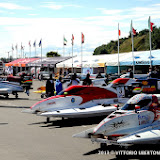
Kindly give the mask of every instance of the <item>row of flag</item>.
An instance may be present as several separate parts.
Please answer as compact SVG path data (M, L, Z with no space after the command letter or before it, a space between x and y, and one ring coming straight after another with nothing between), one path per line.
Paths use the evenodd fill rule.
M84 41L84 35L85 34L81 33L81 42L83 45ZM64 36L63 41L63 45L67 45L67 40ZM74 45L74 36L72 33L71 44ZM40 48L42 45L42 39L41 39L38 45L39 45ZM33 44L33 47L36 47L36 39ZM21 50L24 50L24 47L21 42ZM15 49L17 50L18 49L18 45L16 43ZM29 46L30 48L31 46L31 42L30 40L28 44ZM12 44L12 50L14 50L14 46Z
M81 42L83 45L84 41L84 35L85 34L81 33ZM63 41L63 45L67 45L67 40L64 35ZM74 35L72 33L71 44L74 45Z
M42 45L42 38L39 43L39 47L43 46ZM22 45L22 42L21 44L21 50L24 50L25 46ZM16 43L15 49L18 50L18 45ZM34 41L33 46L36 47L36 41ZM31 41L28 42L30 43L28 43L31 48ZM14 46L12 44L12 50L14 50Z
M153 31L153 26L155 24L150 21L150 17L149 16L148 23L148 27L151 32ZM131 34L136 35L136 31L133 27L132 24L132 20L131 23L131 30L130 28ZM120 37L121 33L121 30L119 28L118 30L118 34Z
M134 43L133 36L136 35L136 31L133 27L132 22L131 20L131 26L130 30L132 43L132 52L133 66L133 75L135 71L134 56ZM151 56L152 58L151 52L152 48L151 43L151 32L153 31L153 27L154 23L151 22L150 15L148 21L149 36L150 50L150 67L152 67ZM118 25L118 76L120 74L120 70L119 55L119 37L121 34L121 32L119 28L119 23Z

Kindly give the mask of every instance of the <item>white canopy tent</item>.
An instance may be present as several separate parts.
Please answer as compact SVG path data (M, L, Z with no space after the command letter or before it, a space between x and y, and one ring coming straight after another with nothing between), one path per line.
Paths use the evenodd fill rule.
M91 67L98 67L113 66L117 66L118 64L118 54L106 54L104 55L97 55L87 56L83 56L83 60L82 64L84 68ZM67 68L71 68L72 66L72 59L67 59L69 60L66 60L57 64L56 67L59 68L63 68L63 67ZM132 56L132 52L126 52L128 53L123 53L119 54L119 59L121 61L119 62L124 61L130 58L130 60ZM78 57L73 57L73 67L76 68L81 68L81 56L76 56ZM136 52L135 51L134 56L136 56L140 53Z
M107 73L117 73L118 71L118 54L107 54L103 55L97 55L87 56L83 56L83 70L87 68L93 68L95 72L99 71L97 69L101 67L101 70L103 67L105 72L105 69ZM150 66L150 51L136 51L132 54L132 52L120 53L119 56L119 62L121 70L125 70L133 66L133 56L134 54L134 65L136 68L138 72L143 69L141 68L144 64L144 66ZM151 58L152 64L153 66L158 65L160 65L160 50L152 50L151 55L152 55ZM56 65L57 68L72 68L72 59L69 59ZM81 68L81 56L77 57L79 56L73 58L73 68ZM107 67L107 71L106 69ZM146 68L145 69L146 71Z
M83 59L82 63L83 67L104 67L105 65L105 61L104 56L100 55L102 56L83 56ZM56 65L57 68L63 68L63 67L67 68L71 68L72 66L72 59L68 59L68 60L62 62ZM73 67L76 68L81 68L81 57L73 57Z
M134 56L134 65L150 65L150 57L151 59L152 65L160 65L160 50L152 50L151 54L151 58L150 55L150 51L143 51L135 52L136 54ZM132 66L133 64L133 59L132 61L131 57L129 57L125 59L120 62L120 65L123 66Z

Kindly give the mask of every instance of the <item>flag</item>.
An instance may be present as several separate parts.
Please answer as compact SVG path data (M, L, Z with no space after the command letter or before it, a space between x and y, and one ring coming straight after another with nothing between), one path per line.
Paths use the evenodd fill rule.
M72 33L72 40L71 38L72 44L73 46L74 43L74 37Z
M132 34L135 35L136 35L136 31L132 26Z
M29 45L31 48L31 44L29 40Z
M136 31L132 26L132 20L131 23L131 33L132 35L136 35Z
M33 44L34 47L36 47L36 39Z
M121 34L121 30L118 31L119 37Z
M64 36L63 43L65 45L67 45L67 41L65 37Z
M150 17L149 15L148 23L148 27L151 32L153 31L153 27L154 23L150 22Z
M151 33L153 31L153 27L154 23L150 22L151 28Z
M81 33L82 37L80 38L82 38L82 42L80 43L84 43L84 35L85 34Z
M39 43L39 48L42 44L42 38Z

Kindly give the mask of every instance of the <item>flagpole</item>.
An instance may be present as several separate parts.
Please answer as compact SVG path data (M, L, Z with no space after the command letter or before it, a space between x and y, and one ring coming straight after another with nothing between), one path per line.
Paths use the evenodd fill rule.
M16 43L16 58L18 58L17 54L18 56L18 47Z
M13 43L12 45L12 60L13 58Z
M149 35L150 43L150 67L152 67L152 63L151 58L152 57L151 52L151 48L152 50L151 45L151 31L149 31Z
M119 22L118 24L118 75L120 75L120 70L119 57Z
M31 44L30 46L30 59L31 57Z
M73 72L73 41L72 43L72 74Z
M64 48L65 50L64 45L65 45L64 42L65 37L63 35L63 58L65 53L65 52ZM63 75L64 73L64 60L63 62Z
M42 38L41 40L41 66L42 64Z
M22 49L23 49L23 58L25 58L24 50L24 46Z
M73 72L73 45L74 41L73 43L74 39L73 34L72 35L72 74Z
M135 72L134 58L134 46L133 33L132 20L131 21L131 30L132 44L132 51L133 65L133 76Z
M63 58L65 53L64 46L64 42L63 44Z
M33 46L34 44L35 50L35 58L36 56L36 41L35 39Z
M22 41L21 43L21 59L22 57Z
M30 57L31 59L31 44L29 40L29 45Z
M35 47L35 58L36 56L36 45Z
M81 75L83 71L83 58L82 45L82 32L81 35Z
M150 19L150 15L149 17L149 35L150 47L150 67L152 67L152 63L151 58L152 57L151 52L152 48L151 43L151 28Z
M17 59L17 50L15 45L15 51L16 49L15 55L15 59Z

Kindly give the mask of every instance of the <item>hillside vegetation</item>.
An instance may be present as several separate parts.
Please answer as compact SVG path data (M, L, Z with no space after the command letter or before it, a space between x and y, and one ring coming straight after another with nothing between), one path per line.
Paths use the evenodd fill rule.
M137 31L135 36L134 34L134 51L145 51L150 49L149 44L149 33L148 29L146 29L141 31L138 33ZM94 51L93 55L107 54L111 54L119 52L118 51L118 40L116 41L111 41L110 43L101 45L102 46L97 47ZM125 38L123 38L119 39L119 42L120 46L119 51L120 53L127 52L131 52L132 50L132 43L131 34L129 34L129 37ZM152 34L151 32L152 45L152 49L160 49L160 28L154 27L153 30Z

